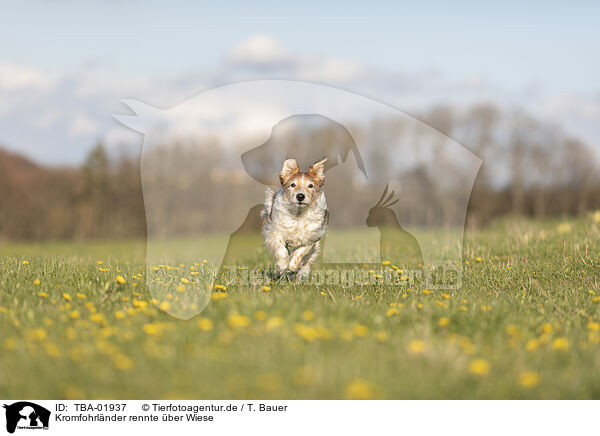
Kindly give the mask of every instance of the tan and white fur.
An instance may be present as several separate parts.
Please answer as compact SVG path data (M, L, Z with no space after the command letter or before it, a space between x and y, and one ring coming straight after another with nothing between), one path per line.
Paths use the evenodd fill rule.
M265 240L265 245L274 257L277 277L285 274L303 279L310 275L310 267L318 257L320 250L320 240L325 236L329 215L323 187L325 176L325 158L311 166L307 172L300 172L299 168L295 159L287 159L283 164L280 174L281 187L275 192L267 187L264 208L262 212L263 222L263 233Z

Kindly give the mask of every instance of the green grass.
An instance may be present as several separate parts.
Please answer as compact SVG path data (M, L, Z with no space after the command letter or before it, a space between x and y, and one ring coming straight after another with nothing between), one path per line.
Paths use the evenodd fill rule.
M463 287L459 290L427 292L419 283L410 288L373 285L308 287L285 283L271 285L271 290L230 288L211 302L199 316L184 321L172 317L153 306L145 280L145 246L142 242L13 244L0 247L0 395L4 398L235 398L331 399L350 398L600 398L600 283L600 224L588 216L562 222L507 219L484 230L468 231L465 238ZM212 272L200 259L198 279ZM123 276L127 283L117 284L116 276Z

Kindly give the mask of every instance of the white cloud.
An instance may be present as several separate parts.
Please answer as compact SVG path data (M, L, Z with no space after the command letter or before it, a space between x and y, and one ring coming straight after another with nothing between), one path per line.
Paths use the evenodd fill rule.
M293 57L291 51L277 40L268 35L263 34L253 36L232 47L225 57L230 63L255 67L268 67L285 64L292 61Z

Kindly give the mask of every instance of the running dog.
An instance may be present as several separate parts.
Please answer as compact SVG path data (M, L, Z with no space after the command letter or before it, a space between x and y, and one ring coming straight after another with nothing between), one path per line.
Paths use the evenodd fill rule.
M310 166L308 172L300 172L296 159L286 159L279 175L281 186L276 192L267 187L264 208L261 214L263 221L263 227L262 232L265 239L265 245L275 259L276 278L286 275L290 278L295 276L299 279L304 279L310 276L310 268L317 258L320 251L320 240L325 236L329 219L329 214L323 187L325 176L326 158Z

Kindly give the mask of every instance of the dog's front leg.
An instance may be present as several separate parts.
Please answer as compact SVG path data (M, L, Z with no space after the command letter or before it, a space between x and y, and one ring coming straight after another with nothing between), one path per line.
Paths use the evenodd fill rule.
M277 239L268 240L266 244L268 249L272 254L275 260L275 265L278 276L284 273L288 267L289 261L289 254L284 240L276 238Z
M289 263L288 269L292 272L297 272L303 268L306 262L305 258L309 257L313 253L315 248L315 244L309 244L309 245L298 247L292 254Z

